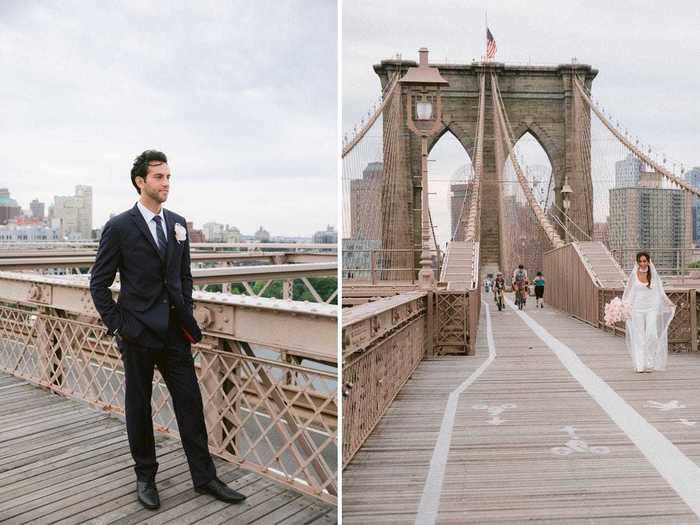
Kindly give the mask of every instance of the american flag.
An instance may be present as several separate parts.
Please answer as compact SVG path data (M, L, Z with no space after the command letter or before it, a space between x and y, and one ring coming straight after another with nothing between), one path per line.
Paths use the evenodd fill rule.
M492 34L487 27L487 31L486 35L487 39L486 52L486 56L488 60L494 58L497 50L496 42Z

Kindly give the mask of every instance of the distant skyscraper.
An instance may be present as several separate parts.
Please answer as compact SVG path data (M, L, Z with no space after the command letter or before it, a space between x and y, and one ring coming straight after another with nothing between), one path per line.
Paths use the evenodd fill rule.
M371 162L364 168L362 179L350 180L350 200L351 224L350 239L377 240L381 238L381 208L383 173L383 162Z
M543 206L546 198L546 193L548 189L551 169L545 165L536 164L526 166L526 177L533 191L533 193L538 202Z
M52 218L52 224L56 223L60 224L61 234L62 238L90 240L92 236L92 189L90 186L78 185L75 189L75 194L71 196L55 196L54 201L53 212L49 214Z
M257 242L269 242L270 240L270 233L264 229L261 225L259 229L259 230L255 232L255 238Z
M468 211L469 203L464 201L468 190L472 183L460 182L452 182L450 185L450 208L451 224L450 239L454 235L454 241L464 241L464 226L468 217L469 209Z
M21 208L15 200L10 197L10 191L6 188L0 188L0 225L7 225L9 221L18 217L21 213Z
M639 181L639 175L642 170L642 162L637 157L630 153L624 160L617 161L615 164L615 187L617 188L638 186Z
M637 250L649 250L653 262L661 271L672 272L680 270L685 265L692 238L691 223L691 198L684 190L661 188L661 174L642 172L637 186L610 189L610 213L608 230L610 249L616 252L617 257L624 268L632 268Z
M693 201L691 213L692 215L692 234L693 242L697 245L700 241L700 198L696 197L693 197ZM700 189L700 167L694 167L685 174L686 181L690 184L699 189Z
M45 217L44 212L45 214L45 204L41 202L36 199L30 202L30 208L32 217L39 219L41 221L43 221Z

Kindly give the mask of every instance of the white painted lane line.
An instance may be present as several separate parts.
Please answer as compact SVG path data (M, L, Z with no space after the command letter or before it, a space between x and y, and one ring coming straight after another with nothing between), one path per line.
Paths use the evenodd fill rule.
M538 337L550 348L569 372L638 448L647 459L699 518L700 516L700 468L621 397L614 390L579 359L575 352L554 337L545 329L524 312L517 310L511 301L507 301L509 305Z
M496 353L492 327L491 316L488 304L482 300L486 312L487 338L489 358L450 394L445 409L438 437L431 460L429 470L421 497L415 522L416 525L433 525L437 518L443 481L444 477L459 396L474 382L495 359Z

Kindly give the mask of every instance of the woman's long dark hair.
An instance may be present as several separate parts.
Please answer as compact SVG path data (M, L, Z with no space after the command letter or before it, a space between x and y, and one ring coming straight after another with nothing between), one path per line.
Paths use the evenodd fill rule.
M647 287L650 288L651 286L652 274L650 265L651 263L651 259L648 253L643 251L639 252L638 252L636 256L636 261L638 265L641 257L646 257L647 261L649 265L647 275L648 280Z

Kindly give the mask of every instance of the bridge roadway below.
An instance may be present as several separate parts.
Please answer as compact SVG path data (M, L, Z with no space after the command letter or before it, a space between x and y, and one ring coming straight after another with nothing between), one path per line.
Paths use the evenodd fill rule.
M336 508L288 489L282 485L215 457L219 478L248 497L242 504L232 505L220 502L208 495L199 495L193 489L186 459L179 440L164 434L155 434L159 471L156 478L162 505L157 511L145 510L136 499L134 471L124 423L117 417L100 411L80 401L61 397L5 373L0 374L0 523L7 524L148 524L212 524L227 523L265 525L337 524Z
M418 367L374 431L343 473L343 524L517 524L528 522L559 524L700 524L700 354L671 354L667 371L635 374L622 337L616 337L550 308L536 309L532 300L521 314L511 306L501 313L487 295L488 308L482 307L477 353L474 357L451 356L425 359ZM492 331L492 345L489 349L489 323Z

